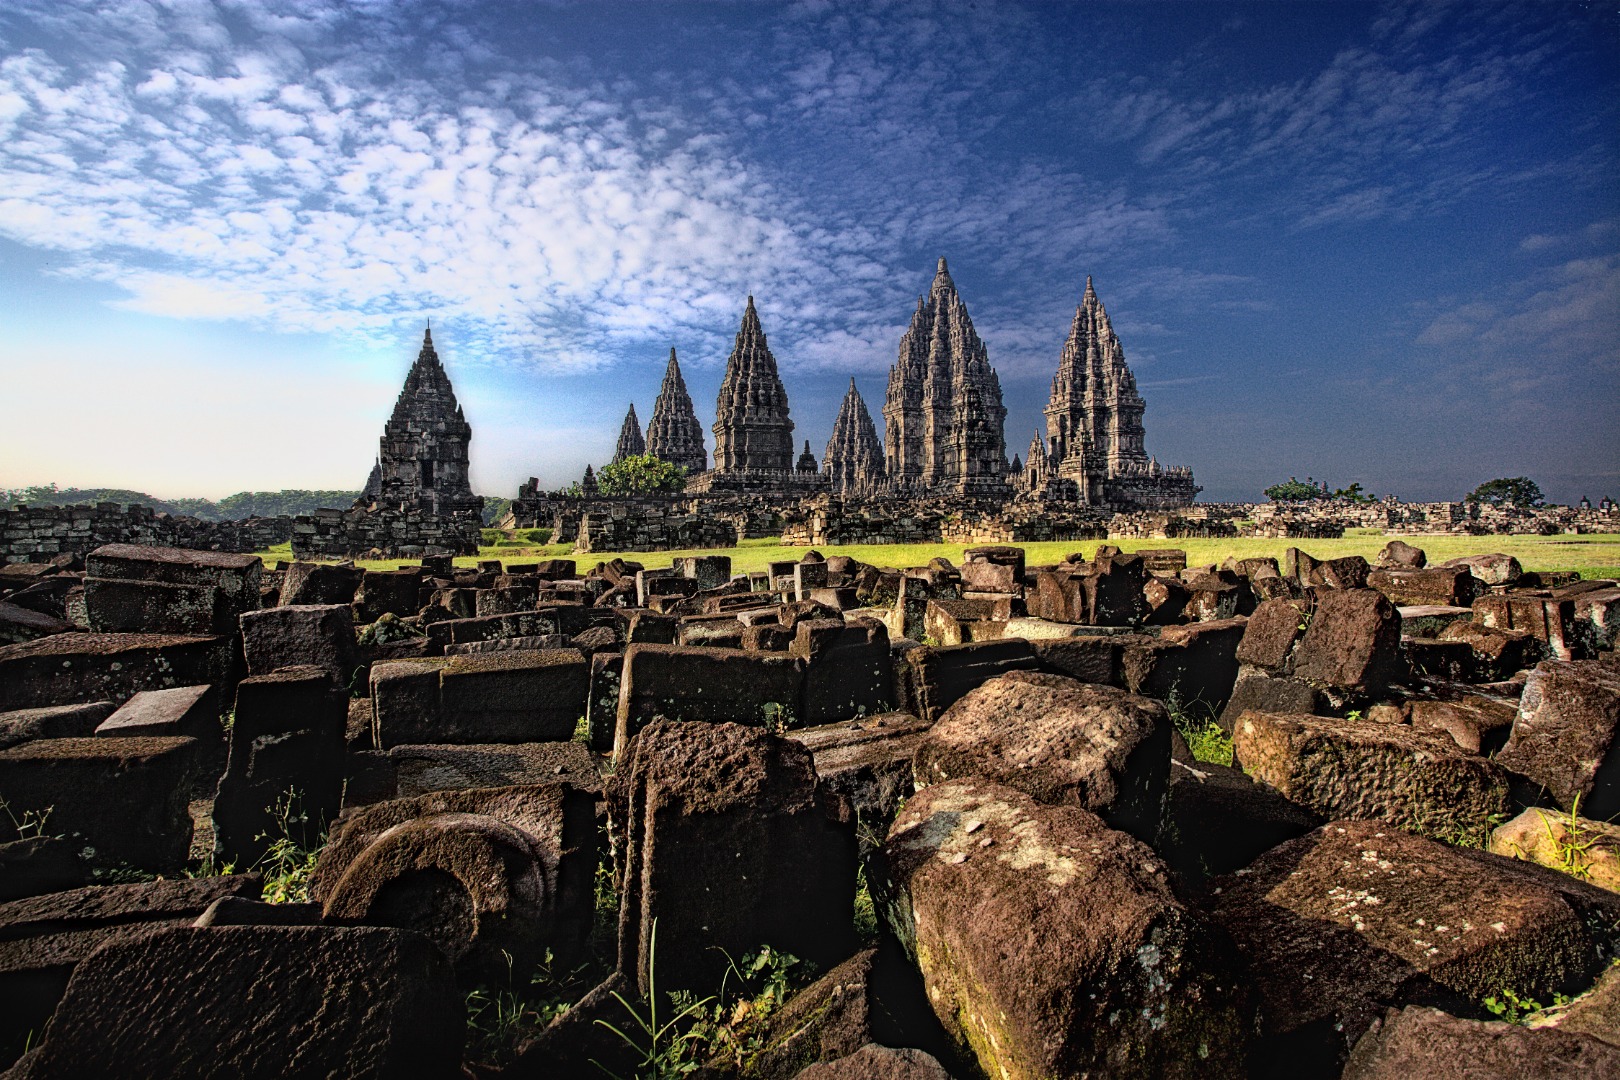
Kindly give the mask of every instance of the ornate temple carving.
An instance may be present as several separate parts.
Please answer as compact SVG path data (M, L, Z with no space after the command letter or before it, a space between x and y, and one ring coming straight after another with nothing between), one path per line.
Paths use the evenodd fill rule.
M875 493L884 478L885 468L883 448L878 439L872 418L863 399L851 377L849 389L843 400L824 454L822 467L833 493L844 496L866 495Z
M362 499L362 505L415 511L441 517L482 511L483 500L471 491L468 469L471 430L457 401L449 379L427 330L417 359L411 367L380 442L380 453Z
M686 468L689 476L704 472L708 467L707 451L702 427L698 420L678 363L675 349L671 348L667 367L647 430L646 452L662 460Z
M632 403L623 422L611 463L616 464L627 458L642 456L648 452L645 440L643 438L638 418Z

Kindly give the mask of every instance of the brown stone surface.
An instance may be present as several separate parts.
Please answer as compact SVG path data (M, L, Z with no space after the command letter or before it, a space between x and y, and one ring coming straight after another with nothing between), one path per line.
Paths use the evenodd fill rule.
M1079 808L1041 805L1021 792L980 779L933 784L912 798L895 821L885 848L896 892L889 910L897 933L922 970L930 1002L948 1032L988 1075L1015 1080L1087 1075L1117 1077L1242 1076L1250 1012L1228 945L1175 899L1163 865L1149 848Z
M1485 586L1511 585L1523 576L1523 570L1516 558L1499 553L1455 558L1439 564L1441 568L1458 568L1466 570Z
M1291 677L1274 677L1258 674L1241 674L1234 684L1230 698L1218 718L1219 725L1230 735L1234 729L1238 718L1248 711L1293 714L1314 714L1322 703L1322 693L1307 683Z
M469 743L564 741L571 739L579 718L585 715L590 673L588 660L576 649L548 649L450 657L439 671L439 724L433 741Z
M1154 846L1186 885L1198 889L1211 877L1241 869L1270 848L1305 833L1321 824L1321 818L1264 784L1258 783L1238 769L1200 761L1184 761L1172 760L1164 824Z
M219 742L222 734L219 705L212 686L203 685L139 692L94 729L94 734L101 737L179 736L196 738L210 744Z
M1378 822L1336 822L1269 851L1243 872L1216 880L1206 905L1212 917L1232 934L1246 959L1260 998L1261 1044L1276 1075L1328 1075L1386 1006L1426 1001L1466 1012L1505 986L1538 1001L1585 988L1604 966L1620 935L1620 897L1538 866L1435 843Z
M905 1048L899 1049L870 1044L847 1056L830 1061L813 1064L797 1074L794 1080L951 1080L950 1076L934 1057L921 1050Z
M23 709L0 713L0 749L35 739L90 736L115 710L114 704L108 700L83 703Z
M103 948L79 965L38 1049L15 1069L19 1080L95 1076L176 1076L194 1073L205 1060L207 1074L249 1077L314 1076L427 1078L456 1076L464 1036L465 1008L443 955L423 937L391 929L237 926L202 929L174 928Z
M326 669L336 684L347 689L362 666L357 651L352 612L347 604L281 606L243 614L240 620L244 653L250 675L263 675L282 667L312 665Z
M1065 677L1028 672L1014 672L986 682L957 701L921 739L913 762L919 786L976 775L1021 790L1043 803L1077 806L1099 815L1109 825L1152 843L1162 820L1168 780L1171 723L1162 703L1110 687L1078 683Z
M192 822L187 810L191 787L200 767L198 741L187 737L97 738L40 739L0 751L0 792L10 813L0 820L0 840L20 839L16 825L27 811L45 812L50 833L66 835L94 851L90 861L108 865L122 863L150 870L173 871L186 864L191 840Z
M1547 1010L1542 1017L1531 1021L1534 1026L1550 1026L1566 1032L1590 1036L1620 1048L1620 966L1611 965L1591 988L1571 1001L1567 1006Z
M989 680L1010 671L1036 669L1039 662L1030 643L1022 639L1004 639L995 641L943 647L922 647L912 649L905 654L906 672L917 713L924 720L935 721L953 704L971 690Z
M852 911L857 860L853 821L839 821L819 793L809 750L756 728L724 723L656 721L627 744L616 773L610 811L625 837L619 935L619 969L645 993L655 920L658 926L656 973L659 990L687 988L704 992L719 984L730 956L738 958L766 943L798 957L829 967L853 951Z
M1485 626L1471 620L1453 620L1439 631L1438 638L1442 641L1467 643L1474 653L1474 669L1477 677L1486 681L1507 679L1541 653L1542 646L1527 631Z
M229 876L92 887L39 895L0 904L0 1052L20 1053L25 1034L40 1031L58 1002L76 964L108 941L129 939L163 927L189 925L211 904L223 896L259 897L262 881L256 873Z
M615 757L622 755L629 740L655 718L762 725L775 720L788 723L795 715L803 682L802 663L798 658L750 652L739 649L637 644L625 651L614 743Z
M410 744L393 747L388 753L395 765L397 794L401 799L441 791L566 782L582 788L600 787L599 773L585 745L574 742L492 744Z
M1230 697L1240 668L1235 653L1246 629L1243 617L1165 627L1157 638L1140 638L1129 641L1123 649L1122 670L1127 690L1167 701L1174 699L1181 707L1197 715L1218 716Z
M121 704L139 691L205 683L230 683L233 671L234 653L230 637L138 633L122 634L77 633L56 635L21 644L0 647L0 711L103 700Z
M1293 675L1332 693L1377 698L1403 674L1400 656L1400 619L1392 604L1381 594L1371 589L1328 590L1319 594L1309 625L1295 652Z
M1432 835L1483 842L1487 819L1510 811L1509 779L1502 766L1466 753L1446 734L1370 720L1247 712L1237 720L1234 730L1234 761L1250 775L1325 818L1379 820Z
M1555 869L1614 892L1620 893L1620 826L1532 806L1516 817L1493 830L1488 847L1495 854L1532 862Z
M848 799L862 830L863 839L874 830L881 836L901 804L914 792L913 761L916 749L931 725L906 713L885 713L859 719L789 732L787 737L810 749L819 783L824 790Z
M1620 1048L1586 1036L1555 1029L1535 1029L1503 1022L1483 1022L1460 1018L1434 1008L1411 1006L1390 1013L1374 1024L1356 1045L1346 1065L1342 1080L1409 1080L1415 1076L1431 1080L1577 1080L1620 1074Z
M1465 606L1471 605L1475 592L1475 580L1463 569L1405 569L1375 570L1368 574L1366 586L1381 592L1396 605Z
M1551 660L1538 665L1525 684L1518 715L1506 746L1497 756L1501 764L1543 785L1564 809L1572 809L1577 798L1581 798L1581 814L1605 821L1620 812L1620 672L1613 664L1598 660L1570 662Z

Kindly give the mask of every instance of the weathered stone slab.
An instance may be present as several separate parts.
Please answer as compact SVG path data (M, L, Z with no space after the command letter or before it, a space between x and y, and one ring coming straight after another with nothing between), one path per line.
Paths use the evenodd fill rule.
M1233 686L1231 695L1217 719L1220 727L1229 734L1233 732L1238 718L1248 711L1288 714L1314 714L1322 704L1322 694L1314 687L1296 678L1258 674L1240 674Z
M636 644L626 649L614 741L615 757L623 753L629 739L655 718L760 725L794 720L802 685L802 662L797 658L730 649Z
M585 716L590 674L588 661L577 649L559 649L451 657L439 670L439 725L433 741L466 743L564 741L571 739L579 719Z
M242 1076L424 1077L455 1074L465 1034L465 1005L443 954L424 937L394 929L230 926L162 929L133 941L111 944L80 963L38 1049L16 1068L20 1080L100 1075L183 1076L205 1059L211 1072Z
M1485 626L1471 620L1456 620L1443 627L1438 636L1440 641L1466 643L1472 649L1475 677L1487 681L1506 680L1545 654L1545 646L1534 638L1528 631Z
M151 632L186 634L234 634L239 614L258 608L262 562L255 556L183 549L117 544L100 547L86 556L85 601L91 629L102 633Z
M919 786L977 775L1017 789L1046 804L1078 806L1098 815L1112 827L1150 843L1157 838L1164 811L1170 761L1171 722L1162 703L1110 687L1079 683L1065 677L1029 672L1012 672L984 683L959 699L926 733L917 747L913 768Z
M1230 932L1246 959L1260 1002L1262 1069L1281 1070L1277 1075L1330 1075L1386 1006L1422 999L1464 1013L1505 987L1537 1000L1581 989L1604 967L1620 932L1620 897L1534 865L1436 843L1374 822L1336 822L1273 849L1240 873L1216 880L1206 905L1213 918Z
M917 715L930 722L936 720L953 704L971 690L989 680L1012 670L1035 670L1040 663L1031 644L1023 639L1005 639L957 646L912 648L905 655L912 702Z
M1464 569L1396 569L1371 571L1367 577L1367 586L1382 593L1395 605L1427 605L1453 607L1470 606L1476 593L1475 579Z
M1406 1080L1418 1076L1430 1080L1470 1080L1475 1077L1511 1077L1517 1080L1574 1080L1581 1077L1620 1075L1620 1048L1597 1039L1549 1028L1537 1029L1509 1023L1465 1019L1434 1008L1411 1005L1378 1019L1357 1043L1346 1064L1342 1080Z
M1473 603L1474 621L1487 628L1525 631L1544 645L1548 653L1559 659L1568 660L1584 651L1584 644L1575 624L1575 602L1570 599L1553 599L1543 596L1507 594L1480 597Z
M139 691L207 683L228 685L234 682L234 651L230 637L132 633L128 634L73 633L57 635L22 644L0 647L0 711L105 700L119 705Z
M599 774L585 746L575 742L536 742L532 743L444 745L420 744L395 746L388 752L395 765L397 797L408 798L443 791L566 782L582 788L600 788Z
M884 849L896 892L888 909L901 942L921 967L930 1003L949 1034L987 1075L1022 1080L1056 1076L1163 1077L1243 1077L1250 1011L1228 946L1176 898L1164 866L1148 847L1077 807L1042 805L1021 792L980 779L933 784L909 800L892 827Z
M50 706L0 713L0 749L36 739L48 739L90 736L116 709L111 701L98 701L81 704Z
M1180 706L1199 715L1218 716L1229 698L1240 668L1235 654L1246 630L1246 619L1236 618L1165 627L1157 638L1144 637L1127 642L1122 653L1122 671L1126 687L1133 692L1175 702Z
M1466 621L1472 618L1472 606L1452 606L1422 604L1397 606L1397 611L1400 616L1403 634L1418 637L1438 637L1446 627L1460 620Z
M72 623L49 614L29 609L10 602L0 601L0 645L24 642L55 634L72 633L79 628Z
M853 952L852 912L857 856L853 822L837 820L819 792L810 751L759 729L724 723L676 723L661 721L649 725L622 750L611 812L625 829L625 860L619 936L619 969L645 993L649 986L653 928L657 921L656 979L659 990L717 986L730 956L740 956L766 942L791 954L829 967Z
M1321 818L1264 784L1257 783L1239 769L1200 761L1190 762L1176 759L1171 762L1164 826L1154 846L1186 885L1199 890L1209 878L1241 869L1270 848L1310 831L1322 823Z
M786 737L806 747L811 753L821 788L848 799L865 837L874 831L881 837L902 802L914 792L913 760L917 747L930 725L907 713L884 713L856 720L793 730Z
M1533 806L1492 832L1488 848L1492 853L1549 867L1613 892L1620 893L1620 826Z
M1237 720L1234 731L1234 762L1250 775L1326 819L1361 819L1382 821L1430 835L1482 844L1490 817L1510 812L1509 777L1499 764L1465 753L1448 734L1370 720L1247 712Z
M890 711L893 704L893 667L887 630L882 623L871 619L848 620L805 620L798 623L788 652L803 662L803 678L797 712L797 723L812 726Z
M352 565L294 561L283 573L282 582L277 602L279 606L351 604L365 571Z
M395 571L365 571L354 594L353 605L355 621L362 624L374 622L384 614L392 614L399 617L415 614L422 607L421 590L423 575L420 568L403 568Z
M27 811L46 812L51 833L68 835L93 850L92 861L104 864L121 863L152 870L173 871L186 864L193 825L187 810L191 788L200 765L198 740L187 738L62 738L31 741L0 751L0 788L10 813L0 824L0 840L19 839L15 825Z
M1379 698L1403 673L1400 654L1400 618L1393 605L1381 594L1371 589L1349 588L1320 592L1307 629L1295 650L1293 674L1336 698Z
M1573 809L1578 798L1582 815L1605 821L1620 812L1620 668L1601 660L1567 662L1552 660L1539 664L1528 678L1508 743L1496 758L1503 765L1543 785L1564 809Z
M93 730L98 737L129 737L174 736L195 738L205 742L217 742L221 735L220 712L214 686L202 685L141 692L135 695Z
M1517 558L1497 553L1455 558L1439 564L1440 568L1457 568L1466 570L1484 586L1504 586L1511 585L1524 575Z
M347 688L362 668L357 649L352 612L348 605L288 605L242 614L240 621L244 652L249 675L262 675L283 667L310 665L327 670L336 685Z

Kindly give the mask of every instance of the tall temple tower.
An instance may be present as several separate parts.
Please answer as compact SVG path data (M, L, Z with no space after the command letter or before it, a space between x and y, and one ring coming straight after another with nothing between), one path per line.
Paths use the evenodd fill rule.
M472 493L468 476L471 430L456 399L451 383L434 347L430 329L425 332L421 350L409 372L381 439L379 458L361 502L416 511L437 516L481 511L483 500Z
M823 469L833 493L845 496L871 494L883 479L885 466L882 446L878 439L872 418L863 399L851 377L849 389L842 403L824 454Z
M1006 414L998 378L949 273L945 258L941 258L928 295L920 298L910 326L900 343L898 360L891 370L884 409L888 484L898 494L997 494L1006 492L1004 422Z
M792 428L787 397L752 299L749 295L735 345L729 357L716 408L714 465L716 474L790 473L794 466Z
M664 461L686 468L689 476L703 473L708 467L707 454L702 427L698 420L678 363L675 349L671 348L668 364L647 430L646 452Z
M627 458L641 456L647 453L647 449L633 403L632 403L623 422L613 458L611 463L615 464Z
M1107 314L1089 276L1054 375L1050 400L1044 411L1047 422L1047 449L1036 488L1053 481L1072 482L1081 503L1110 505L1122 509L1159 509L1190 505L1198 489L1186 467L1164 469L1145 452L1144 403ZM1034 453L1024 472L1031 477Z

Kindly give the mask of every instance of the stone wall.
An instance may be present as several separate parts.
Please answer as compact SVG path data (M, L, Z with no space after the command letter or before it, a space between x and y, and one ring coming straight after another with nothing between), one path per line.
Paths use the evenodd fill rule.
M0 562L46 562L60 555L80 556L105 544L120 543L248 553L289 541L295 524L288 516L208 523L188 516L172 516L138 504L125 507L111 501L93 505L21 507L0 511Z
M292 551L296 559L417 558L428 554L477 555L482 521L472 513L443 517L393 509L357 509L346 511L323 509L310 516L299 516L291 522Z

